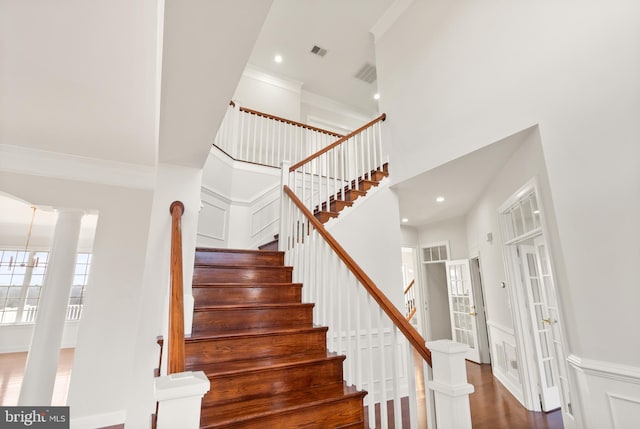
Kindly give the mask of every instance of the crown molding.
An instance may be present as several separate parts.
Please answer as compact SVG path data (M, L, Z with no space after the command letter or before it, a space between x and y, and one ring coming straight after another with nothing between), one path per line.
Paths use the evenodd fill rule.
M370 30L374 37L376 43L398 19L413 2L415 0L396 0L383 14Z
M247 64L243 72L243 76L253 79L300 94L303 82L292 79L279 76L274 76L271 71L251 64Z
M156 167L94 158L11 145L0 144L0 171L4 172L71 180L132 188L149 189L154 189L156 182Z

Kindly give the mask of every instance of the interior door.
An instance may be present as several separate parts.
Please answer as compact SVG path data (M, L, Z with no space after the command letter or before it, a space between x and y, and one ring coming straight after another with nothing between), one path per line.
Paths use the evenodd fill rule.
M550 312L544 276L546 269L542 269L540 262L539 250L535 246L519 244L519 248L523 277L529 303L529 311L533 332L539 376L540 398L543 411L549 411L560 407L561 405L558 387L555 381L559 379L557 364L552 350L554 346L552 328L558 323L557 314Z
M469 262L468 260L455 260L453 261L446 261L446 268L452 336L452 339L457 342L467 344L470 348L467 353L466 358L477 363L481 363L478 347L478 339L476 321L476 310L473 292Z

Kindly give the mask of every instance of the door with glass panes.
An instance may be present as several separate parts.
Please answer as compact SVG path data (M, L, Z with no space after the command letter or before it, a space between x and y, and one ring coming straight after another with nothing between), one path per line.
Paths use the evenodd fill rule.
M478 345L478 338L476 322L476 309L472 285L470 268L468 260L456 260L452 261L446 261L446 270L452 333L452 340L469 346L466 357L467 359L477 363L481 363Z
M559 346L554 340L554 331L558 325L558 319L557 308L550 305L550 300L553 296L548 289L552 280L547 262L546 253L543 241L541 237L535 240L529 240L529 244L522 244L518 245L522 269L522 273L527 294L533 337L536 350L536 357L539 375L540 397L543 411L549 411L561 407L560 394L555 380L560 380L558 366L553 353L553 348Z

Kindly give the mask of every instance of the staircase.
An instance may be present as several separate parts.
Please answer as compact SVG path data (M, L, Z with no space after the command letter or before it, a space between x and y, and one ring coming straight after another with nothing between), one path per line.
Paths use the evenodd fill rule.
M382 168L374 170L352 181L350 186L346 186L336 194L331 196L329 202L329 208L327 211L327 203L325 202L314 208L314 216L323 224L336 217L345 207L351 207L356 199L367 194L372 187L378 186L380 181L389 175L388 170L388 163L385 163Z
M314 326L312 318L313 304L301 303L301 284L292 282L292 267L284 267L284 254L280 252L199 248L196 252L193 288L195 302L192 335L185 339L187 371L203 370L211 382L211 389L202 400L201 428L365 428L363 400L366 393L344 384L342 370L345 357L328 352L326 348L326 333L328 328Z

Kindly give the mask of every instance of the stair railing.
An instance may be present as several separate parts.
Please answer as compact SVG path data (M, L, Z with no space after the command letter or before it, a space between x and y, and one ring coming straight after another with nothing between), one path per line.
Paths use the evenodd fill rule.
M374 170L381 170L384 163L382 148L381 129L381 123L387 116L383 114L354 131L290 167L287 182L294 192L302 201L307 209L314 213L323 211L330 212L332 202L336 199L347 200L346 195L350 192L358 192L360 185L360 180L370 180Z
M405 288L404 293L405 310L405 314L407 321L410 321L416 313L416 301L414 285L415 285L415 279L412 279L408 286Z
M214 140L214 145L234 159L270 166L277 167L282 159L292 160L300 160L325 147L343 136L337 133L308 125L299 122L240 106L232 101L229 105L223 121Z
M169 319L168 371L169 374L184 372L185 368L184 313L182 247L182 232L181 219L184 212L184 206L182 202L178 201L174 201L170 206L170 211L172 219L171 238L170 286L171 292Z
M364 401L367 408L368 421L373 425L377 416L383 427L425 427L430 401L418 400L422 395L416 390L416 385L424 387L424 372L423 361L431 366L431 354L422 337L370 278L341 246L289 187L284 185L284 215L288 220L289 228L282 233L280 238L284 243L286 264L294 267L294 281L303 283L303 301L315 303L314 312L314 323L328 326L327 343L328 350L347 356L344 366L344 377L347 383L368 391ZM403 424L403 409L408 405L410 421ZM420 358L414 365L414 350ZM429 412L430 419L436 413Z

